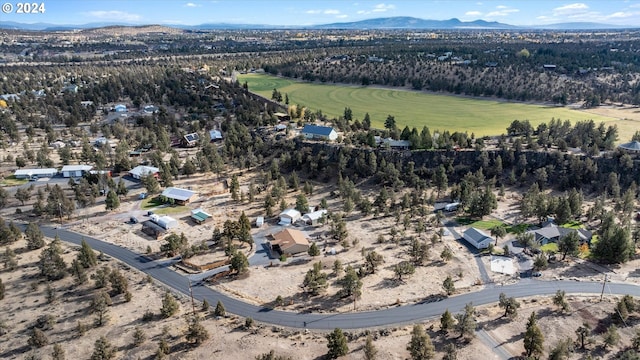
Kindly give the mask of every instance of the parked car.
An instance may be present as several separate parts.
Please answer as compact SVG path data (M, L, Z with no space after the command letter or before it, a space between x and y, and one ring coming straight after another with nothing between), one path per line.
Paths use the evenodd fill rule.
M534 277L541 277L542 275L542 273L540 272L533 272L532 275Z
M136 224L138 223L138 219L135 217L130 217L129 222L132 224Z
M148 211L147 214L147 216L150 216L154 214L154 212L152 211Z

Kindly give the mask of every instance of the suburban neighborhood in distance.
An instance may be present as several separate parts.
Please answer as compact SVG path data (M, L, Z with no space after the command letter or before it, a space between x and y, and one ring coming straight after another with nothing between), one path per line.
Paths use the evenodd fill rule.
M640 27L640 6L628 1L543 2L397 1L392 3L298 2L133 2L60 2L2 5L0 31L0 358L13 359L541 359L640 359Z

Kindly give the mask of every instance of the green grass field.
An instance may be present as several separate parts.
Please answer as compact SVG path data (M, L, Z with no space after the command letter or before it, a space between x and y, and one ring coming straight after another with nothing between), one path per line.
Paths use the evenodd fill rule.
M477 221L467 217L459 217L455 219L459 224L484 230L489 230L496 226L505 225L502 221L496 219L482 220L477 220Z
M17 186L25 184L29 182L27 179L16 179L15 175L10 175L0 181L0 186L5 186L9 187L13 186Z
M142 201L140 206L142 210L152 210L155 214L162 215L166 215L177 214L185 212L190 209L186 206L180 206L176 205L172 206L164 206L165 204L161 200L159 195L154 197L148 197Z
M319 109L325 114L331 117L343 116L345 106L351 108L354 118L362 120L368 111L373 127L382 128L388 115L394 115L398 127L402 128L406 125L420 129L425 125L429 127L431 131L442 130L469 132L479 136L502 134L513 120L529 120L534 126L543 122L549 122L552 118L575 121L593 119L596 123L613 121L617 119L561 107L554 107L468 98L459 96L442 95L413 91L386 89L372 87L313 84L261 74L245 74L237 76L240 83L247 82L249 90L270 99L274 88L281 92L283 97L288 94L291 105L301 104L315 111Z

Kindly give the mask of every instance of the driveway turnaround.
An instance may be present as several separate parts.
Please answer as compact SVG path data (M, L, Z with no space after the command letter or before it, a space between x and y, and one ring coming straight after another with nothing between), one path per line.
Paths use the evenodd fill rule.
M200 281L191 284L194 298L200 301L206 299L211 305L221 300L228 312L244 317L250 317L257 321L279 326L325 330L337 328L352 329L379 327L402 324L408 324L439 316L447 309L454 313L461 311L468 302L474 305L483 305L497 302L500 293L504 292L507 296L519 298L540 295L553 295L558 290L563 290L567 293L601 294L603 284L594 282L564 281L540 281L532 279L524 279L514 285L485 287L478 291L451 297L438 301L428 301L365 312L325 313L298 313L275 310L269 307L252 305L225 295L206 286ZM102 252L151 276L176 292L189 295L190 278L179 274L170 269L171 265L179 260L175 259L155 261L124 248L84 235L63 229L41 226L44 235L50 237L59 236L62 241L80 245L83 238L95 251ZM640 286L623 283L606 283L605 295L614 294L640 296ZM426 299L431 294L424 294Z

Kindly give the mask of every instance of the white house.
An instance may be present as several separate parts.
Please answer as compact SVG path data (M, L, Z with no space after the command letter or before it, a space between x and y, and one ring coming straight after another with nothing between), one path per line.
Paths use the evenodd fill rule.
M53 168L38 168L36 169L21 169L14 171L14 175L16 179L34 179L46 177L53 177L58 173L57 169Z
M63 177L68 178L72 178L81 177L86 173L90 171L93 167L89 165L65 165L61 170Z
M468 229L463 233L463 238L477 249L484 249L490 247L488 246L496 240L494 239L479 229L472 227Z
M264 224L264 218L263 216L259 216L258 218L257 216L255 223L256 227L258 227L258 228L263 226Z
M301 214L298 210L291 208L285 210L279 214L280 220L279 224L286 225L292 224L299 220L300 219L302 215Z
M306 214L302 216L301 220L306 224L309 225L317 225L323 217L327 212L327 210L325 209L319 209L321 210L314 211Z
M338 136L337 132L331 127L312 125L314 124L306 124L302 130L301 133L305 138L310 139L332 140L336 140Z
M122 104L119 104L114 106L114 110L117 112L127 112L127 109L126 105Z
M159 168L149 166L139 165L129 171L129 174L135 179L139 180L143 177L145 176L152 175L155 177L157 177L160 170Z

